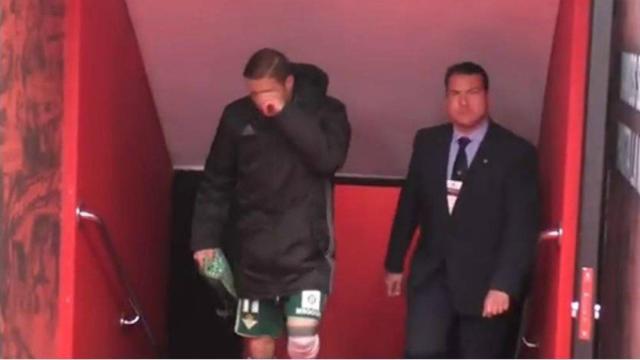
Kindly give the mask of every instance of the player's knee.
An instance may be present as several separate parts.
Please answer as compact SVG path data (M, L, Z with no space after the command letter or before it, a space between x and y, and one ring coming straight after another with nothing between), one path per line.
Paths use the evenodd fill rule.
M320 344L319 336L317 334L309 336L290 336L288 340L288 353L291 358L309 359L313 359L318 355Z
M273 338L266 336L259 336L261 337L250 338L246 339L247 353L246 355L252 358L272 358L273 356L275 346L275 342Z

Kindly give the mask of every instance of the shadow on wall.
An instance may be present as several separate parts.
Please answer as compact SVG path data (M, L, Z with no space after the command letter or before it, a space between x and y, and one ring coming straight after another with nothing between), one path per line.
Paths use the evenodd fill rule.
M175 173L173 191L173 230L171 248L169 295L169 317L168 322L169 336L169 356L180 358L195 358L199 357L214 358L239 358L242 350L241 339L233 333L234 313L228 320L224 320L216 315L217 298L214 293L198 274L196 270L189 245L193 207L198 186L202 176L202 172L179 171Z

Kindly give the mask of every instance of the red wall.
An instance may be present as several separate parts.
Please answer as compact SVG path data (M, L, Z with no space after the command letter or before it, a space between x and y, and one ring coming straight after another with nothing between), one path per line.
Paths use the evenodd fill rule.
M540 311L530 320L537 328L536 332L542 345L540 357L570 357L571 329L570 306L573 296L578 214L579 210L582 151L587 69L587 55L590 25L590 1L578 0L562 0L560 5L549 69L539 144L543 203L543 225L549 228L561 226L564 232L558 248L555 243L545 242L539 247L537 272L539 291L534 292L534 306Z
M69 0L67 31L69 35L65 84L65 118L64 177L63 232L66 242L62 250L66 262L63 268L61 314L65 315L60 327L61 336L58 346L58 356L91 357L120 357L153 356L140 326L124 330L117 323L121 311L131 314L121 285L115 276L114 268L102 246L96 227L84 222L77 224L73 212L76 205L80 204L101 216L109 227L113 240L154 331L163 344L166 333L166 289L168 261L169 205L172 169L135 36L124 0L98 1Z
M392 358L401 357L404 351L404 339L405 303L403 297L390 298L386 296L384 280L384 260L392 222L400 189L365 186L353 186L343 185L336 187L335 204L336 210L335 215L336 247L337 255L334 291L328 302L326 315L322 327L321 336L323 341L320 356L324 358Z

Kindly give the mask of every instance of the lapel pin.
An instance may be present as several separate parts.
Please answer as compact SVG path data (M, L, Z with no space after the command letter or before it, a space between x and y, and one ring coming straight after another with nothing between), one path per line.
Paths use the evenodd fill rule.
M486 164L484 165L488 164L489 160L488 162L488 159L484 158L483 160L483 164Z

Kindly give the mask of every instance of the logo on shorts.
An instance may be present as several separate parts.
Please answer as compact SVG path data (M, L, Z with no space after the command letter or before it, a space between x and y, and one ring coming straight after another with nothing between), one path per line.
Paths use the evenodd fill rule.
M249 313L247 313L242 317L242 321L246 328L250 330L250 329L254 327L258 322L255 317L255 316Z
M319 312L321 308L321 296L322 296L320 291L311 290L309 291L302 291L301 298L301 308L310 311Z
M317 310L308 309L304 308L296 308L295 310L295 314L298 315L315 317L319 318L321 316L321 312Z
M307 302L309 305L316 306L314 305L318 303L318 300L316 296L312 294L307 296Z

